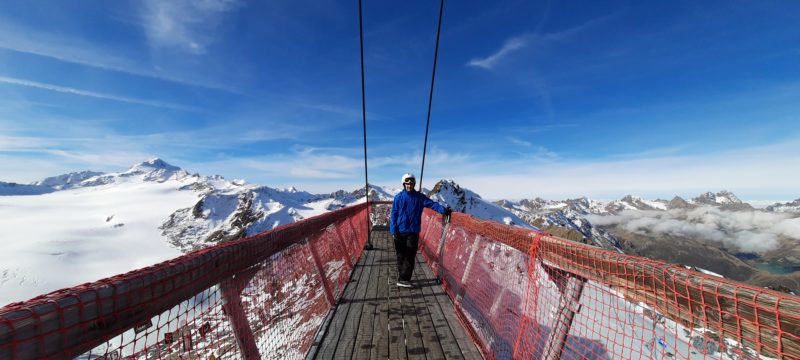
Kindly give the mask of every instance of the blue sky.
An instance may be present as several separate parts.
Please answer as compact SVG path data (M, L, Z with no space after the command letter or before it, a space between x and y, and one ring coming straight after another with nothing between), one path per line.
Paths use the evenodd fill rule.
M631 193L653 198L729 189L745 199L791 200L800 196L800 5L792 1L655 1L448 1L445 9L424 184L448 177L490 199L590 197L610 200ZM117 171L154 156L201 174L218 174L273 186L293 186L318 193L363 185L357 1L154 1L44 2L7 1L0 3L0 181L31 182L47 176L79 170ZM364 2L367 109L370 182L385 185L397 185L403 171L419 172L438 11L437 1Z

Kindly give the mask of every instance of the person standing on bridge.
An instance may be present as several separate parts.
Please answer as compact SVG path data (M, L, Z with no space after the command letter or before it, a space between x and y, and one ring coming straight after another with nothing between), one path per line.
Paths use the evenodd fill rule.
M398 276L397 286L411 289L412 285L410 281L413 273L421 228L421 218L424 207L428 207L446 216L450 215L451 211L449 207L446 208L419 192L415 191L415 176L409 172L402 176L403 190L394 197L390 218L390 232L393 236L397 258Z

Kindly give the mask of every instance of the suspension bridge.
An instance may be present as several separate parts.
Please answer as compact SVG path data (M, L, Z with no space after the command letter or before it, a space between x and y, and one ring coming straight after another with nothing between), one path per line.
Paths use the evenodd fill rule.
M427 209L424 215L414 290L390 286L397 272L385 229L389 204L371 201L279 227L254 236L217 245L145 268L48 294L0 308L0 359L480 359L619 359L642 358L713 359L800 358L800 298L707 275L654 260L630 256L560 239L543 233L485 221L455 212L449 220ZM373 250L364 250L368 238L373 238Z
M626 255L564 240L541 232L479 220L458 212L447 218L429 210L425 210L413 290L393 287L397 274L386 226L390 204L369 201L362 11L359 0L359 18L366 202L272 229L250 237L220 244L145 268L0 307L0 359L523 359L800 359L800 298L704 274L654 260ZM419 183L421 190L444 4L441 0Z

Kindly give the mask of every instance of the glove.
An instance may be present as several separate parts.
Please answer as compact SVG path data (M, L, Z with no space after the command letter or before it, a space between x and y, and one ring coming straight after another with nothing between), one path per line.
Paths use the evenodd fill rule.
M452 212L452 209L450 207L446 207L448 208L445 208L444 212L444 216L450 216Z

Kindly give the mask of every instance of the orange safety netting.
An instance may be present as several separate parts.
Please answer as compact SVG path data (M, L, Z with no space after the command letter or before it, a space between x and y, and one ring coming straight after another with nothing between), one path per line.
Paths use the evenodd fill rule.
M367 238L367 205L362 204L282 226L249 238L237 240L194 252L160 264L84 285L58 291L20 303L10 304L0 309L0 359L31 359L52 358L109 359L233 359L266 357L277 358L302 358L313 344L315 334L347 283L354 264L358 261Z
M542 233L475 219L463 214L453 214L451 222L445 226L440 215L427 209L424 214L421 244L423 254L441 279L448 295L453 299L457 313L486 358L509 359L640 359L702 359L800 358L800 298L696 272L658 261L621 254L553 237Z

